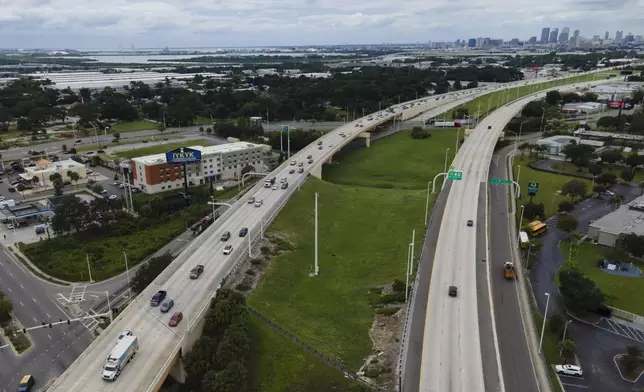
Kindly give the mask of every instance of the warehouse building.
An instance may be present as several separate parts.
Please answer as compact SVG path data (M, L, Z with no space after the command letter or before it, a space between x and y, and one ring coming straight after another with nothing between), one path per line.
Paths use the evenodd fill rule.
M201 151L201 161L194 163L186 164L186 173L189 186L197 186L211 183L223 186L236 185L240 178L243 168L250 165L257 171L265 171L265 163L266 153L271 151L270 146L243 142L238 142L213 146L190 146L189 149ZM183 170L183 165L178 163L167 163L165 154L157 154L147 156L132 158L131 165L133 184L146 193L151 194L181 188L183 184L184 175Z
M614 247L620 235L633 233L639 235L644 235L644 195L629 203L621 206L616 210L593 222L589 226L588 237L602 245Z

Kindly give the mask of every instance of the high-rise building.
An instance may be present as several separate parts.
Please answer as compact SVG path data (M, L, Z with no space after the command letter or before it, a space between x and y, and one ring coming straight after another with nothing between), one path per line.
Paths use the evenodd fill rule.
M541 32L541 37L540 42L541 44L545 44L549 42L548 41L550 33L550 28L548 27L544 27Z
M564 27L562 30L562 31L558 38L559 43L563 44L567 44L569 39L569 33L570 29L568 27Z
M476 47L476 42L477 42L476 38L470 38L468 41L468 47L472 48Z
M548 42L551 43L557 43L558 33L558 28L554 28L550 33L549 39Z
M573 38L578 39L580 35L580 30L575 30L573 34Z
M622 41L623 35L623 31L620 30L616 31L614 42L619 43Z
M610 32L606 31L604 37L605 40L608 40L609 38L609 33Z
M531 44L536 44L537 40L537 37L535 36L533 36L529 38L528 43Z

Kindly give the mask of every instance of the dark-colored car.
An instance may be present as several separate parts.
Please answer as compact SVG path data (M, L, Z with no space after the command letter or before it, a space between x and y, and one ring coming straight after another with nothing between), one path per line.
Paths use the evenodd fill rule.
M174 305L174 301L171 299L167 299L161 304L160 311L163 313L167 313Z
M474 223L472 220L468 220L467 222L467 226L472 227Z
M245 237L248 233L248 228L244 228L246 227L242 228L239 232L239 236L241 237Z
M449 296L454 297L458 296L457 295L457 287L455 286L450 286L448 292Z
M289 183L285 182L281 184L281 189L286 189L288 188L288 184Z
M181 312L175 312L171 317L168 323L168 325L173 327L177 326L180 322L182 320L183 316Z
M31 375L25 375L21 380L20 384L18 386L17 391L20 392L29 392L34 384L35 384L35 380L33 376Z
M225 231L223 234L222 232L221 241L226 241L230 238L231 234L229 231Z
M198 279L201 274L203 273L204 267L203 265L198 265L192 269L190 273L190 279Z
M154 307L159 306L167 296L167 292L163 290L161 290L156 293L155 293L150 302L150 305Z

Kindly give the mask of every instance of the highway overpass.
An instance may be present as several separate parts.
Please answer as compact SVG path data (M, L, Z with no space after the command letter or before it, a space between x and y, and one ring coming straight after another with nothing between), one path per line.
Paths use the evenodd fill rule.
M349 141L396 117L405 120L431 109L433 113L449 110L470 100L473 96L489 93L493 89L482 88L474 90L419 99L394 106L394 113L386 112L380 117L371 115L344 125L320 138L322 149L315 142L290 158L304 164L305 172L290 174L290 160L285 162L268 175L279 178L287 177L289 185L286 190L265 188L261 183L255 185L247 194L264 201L263 207L255 207L243 198L234 204L209 228L194 241L134 300L49 389L53 392L112 391L116 388L121 392L150 392L158 390L169 373L181 383L185 377L180 358L185 354L200 335L203 327L203 317L211 300L226 277L233 272L239 261L249 253L252 243L258 241L262 233L301 184L305 182L309 174L321 175L321 165ZM114 383L102 381L101 370L107 355L115 344L119 333L125 329L131 330L140 339L140 348L133 360ZM163 314L148 305L151 297L157 290L166 290L176 304L171 312ZM182 311L185 319L176 327L168 327L169 316L175 311ZM204 272L198 280L189 280L189 270L198 264L206 265ZM222 231L230 231L233 237L227 242L219 241ZM230 255L223 255L224 245L233 245L234 249ZM249 235L241 239L237 234L241 228L248 228ZM312 155L314 162L309 165L304 158ZM540 83L544 80L536 80L531 83ZM521 82L514 85L525 85Z

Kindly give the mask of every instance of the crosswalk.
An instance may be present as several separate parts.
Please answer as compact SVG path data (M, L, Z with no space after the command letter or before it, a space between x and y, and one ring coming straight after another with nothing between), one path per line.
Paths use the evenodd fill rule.
M644 344L644 331L629 326L606 318L601 318L603 319L594 326L605 330L612 333L622 336L640 343Z
M96 318L92 318L90 319L86 319L81 321L81 322L90 332L94 330L99 324L99 323ZM90 312L84 311L78 315L79 318L85 317L97 315L95 314L97 313L92 310L88 311Z

